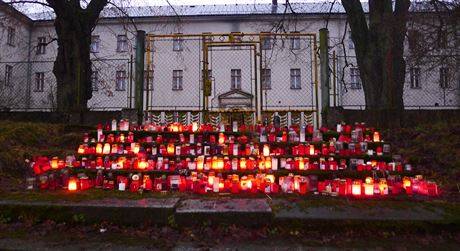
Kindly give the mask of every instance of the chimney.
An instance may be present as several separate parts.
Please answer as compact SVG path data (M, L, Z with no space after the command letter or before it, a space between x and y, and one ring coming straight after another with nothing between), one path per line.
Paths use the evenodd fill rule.
M271 10L272 14L276 14L277 12L277 6L278 8L277 0L272 0L272 12Z

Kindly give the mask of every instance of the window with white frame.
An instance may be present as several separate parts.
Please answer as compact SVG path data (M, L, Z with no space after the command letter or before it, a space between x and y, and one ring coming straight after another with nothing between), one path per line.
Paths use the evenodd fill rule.
M154 70L145 70L144 73L144 90L153 90Z
M232 90L237 89L241 89L241 69L231 69L231 88Z
M91 37L90 52L93 53L97 53L99 52L100 40L100 36L98 35L94 35L92 36Z
M421 75L421 72L419 67L411 67L409 71L410 79L410 88L414 89L418 89L421 88L421 83L420 79Z
M44 91L45 73L43 72L36 72L35 75L35 84L34 91L37 92L42 92Z
M301 89L301 70L299 69L290 69L290 88L293 89Z
M124 52L128 51L128 40L126 35L118 35L117 38L117 52Z
M291 36L290 39L290 48L291 50L295 50L300 49L300 36ZM296 34L294 33L300 33L298 32L292 32L292 33Z
M122 70L118 71L116 71L116 86L115 90L118 91L124 91L126 90L127 80L127 76L126 71Z
M98 91L99 74L99 71L95 70L93 70L91 74L91 78L90 81L91 79L92 89L94 91Z
M212 70L210 69L208 69L208 80L211 81L212 81ZM204 89L203 88L203 81L202 81L204 77L204 70L202 70L202 75L201 79L200 90Z
M262 88L263 90L267 90L271 89L271 69L262 69L262 77L261 75Z
M11 86L13 85L12 80L13 68L14 67L10 65L6 65L5 68L5 86Z
M16 30L12 27L8 27L7 30L7 44L11 46L15 46L16 34Z
M267 34L262 33L261 40L261 48L264 50L271 50L272 48L272 37Z
M38 37L38 41L36 54L45 54L46 52L46 37Z
M172 90L183 90L183 70L173 70L172 86Z
M350 88L353 89L361 89L361 82L359 70L357 67L354 67L350 68Z
M184 41L182 35L181 37L181 33L177 33L174 35L178 35L173 38L173 51L182 51L183 49L183 45Z
M449 88L449 69L445 67L441 67L440 70L439 77L440 75L440 87L444 89Z

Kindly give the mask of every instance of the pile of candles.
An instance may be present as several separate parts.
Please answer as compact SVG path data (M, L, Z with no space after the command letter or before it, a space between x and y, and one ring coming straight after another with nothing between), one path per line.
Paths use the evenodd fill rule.
M117 125L117 121L112 121L112 125L98 126L97 132L91 139L90 134L85 134L83 141L77 151L79 158L72 163L73 167L116 170L120 169L153 170L167 170L172 171L187 169L192 171L249 170L271 170L275 171L279 169L294 170L344 170L350 168L360 171L366 170L397 171L403 171L402 163L395 161L391 161L390 146L380 139L380 134L372 128L367 128L362 124L357 124L354 129L349 125L338 125L336 131L332 131L326 128L315 130L310 126L283 128L277 128L269 126L239 126L235 121L231 126L219 125L215 127L208 125L199 125L195 123L188 125L175 124L160 126L148 123L138 127L130 124L124 120ZM325 142L323 134L330 135Z
M267 171L288 170L309 171L318 170L331 171L346 170L351 165L355 171L369 171L373 170L382 171L394 171L399 172L403 171L403 165L399 162L390 162L371 160L366 162L362 159L352 159L349 166L346 160L342 159L338 163L333 157L327 158L320 158L316 160L301 156L293 157L278 157L274 156L260 157L239 157L217 156L205 156L201 155L194 158L154 157L135 157L131 158L125 157L104 157L98 156L90 160L86 157L82 157L81 160L76 160L74 156L68 156L66 161L53 157L51 160L46 157L38 157L32 166L34 173L38 175L51 170L56 170L66 168L82 168L100 170L126 170L149 171L167 171L172 173L183 170L196 171L258 171L262 172ZM408 164L405 169L410 171L411 167Z
M69 190L85 190L93 187L133 191L190 191L198 193L214 192L285 193L302 193L315 192L336 195L374 196L378 195L397 194L403 191L408 194L416 193L429 195L438 194L436 184L416 178L366 179L365 180L339 179L318 181L316 176L307 174L309 170L337 171L342 170L367 171L410 171L410 165L403 166L399 160L394 160L390 153L390 145L381 140L380 133L358 122L354 127L342 123L333 129L321 128L317 131L311 126L292 126L288 128L281 128L257 125L253 126L239 125L236 121L229 125L200 125L196 123L185 125L175 123L168 125L156 125L147 122L140 126L130 123L126 120L115 121L108 125L99 125L95 133L84 133L83 142L79 145L75 156L68 156L64 159L43 157L33 158L32 168L38 179L39 187L43 189L52 189L63 187ZM93 180L82 173L77 176L68 175L69 168L76 174L81 169L95 170L97 175ZM300 175L276 176L276 172L281 169L302 171ZM120 170L128 170L135 173L128 176L116 173ZM235 171L246 171L247 175L227 174ZM55 177L48 174L58 173L57 170L67 171ZM153 177L161 172L165 177ZM189 175L178 175L184 171Z
M259 173L252 175L245 175L231 174L224 176L216 172L203 173L193 172L189 175L174 175L155 177L141 173L114 176L111 172L106 176L100 170L93 179L82 173L77 176L62 175L45 179L40 176L38 188L54 190L60 187L69 191L84 190L92 188L99 188L107 190L114 190L134 192L190 192L202 194L211 193L248 193L252 194L263 193L267 194L290 193L302 194L315 193L337 196L384 196L404 193L408 195L418 194L436 197L439 193L436 183L423 180L422 176L401 178L397 176L390 176L386 179L383 178L376 180L368 176L365 180L348 178L318 181L317 176L313 175L304 176L291 174L277 178L272 174Z

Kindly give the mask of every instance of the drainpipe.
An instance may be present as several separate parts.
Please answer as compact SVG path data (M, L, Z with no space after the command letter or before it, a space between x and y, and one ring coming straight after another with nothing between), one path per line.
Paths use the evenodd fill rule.
M277 0L272 0L272 12L271 10L272 14L276 14L277 13L277 9L278 5Z

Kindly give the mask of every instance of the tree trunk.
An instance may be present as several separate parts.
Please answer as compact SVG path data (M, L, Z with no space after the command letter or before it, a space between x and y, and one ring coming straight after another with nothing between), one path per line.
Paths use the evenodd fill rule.
M87 102L92 96L92 91L91 76L92 70L90 56L91 33L102 10L107 4L107 0L94 0L88 3L87 7L83 9L80 4L80 0L69 0L65 1L57 0L47 0L47 2L54 11L56 15L55 22L56 33L58 38L58 52L53 71L57 80L57 110L63 112L78 112L87 110Z
M92 97L91 74L90 45L90 33L79 31L72 27L67 20L56 20L56 30L59 38L58 43L58 52L53 71L57 80L57 103L59 111L83 111L87 109L87 101Z
M399 111L404 109L403 96L403 90L406 66L404 58L404 38L407 30L406 26L408 10L410 5L410 0L396 0L393 8L392 0L369 0L369 12L368 23L361 4L360 0L341 0L347 14L347 19L351 29L351 34L355 47L358 67L359 69L365 95L366 109L386 109Z

